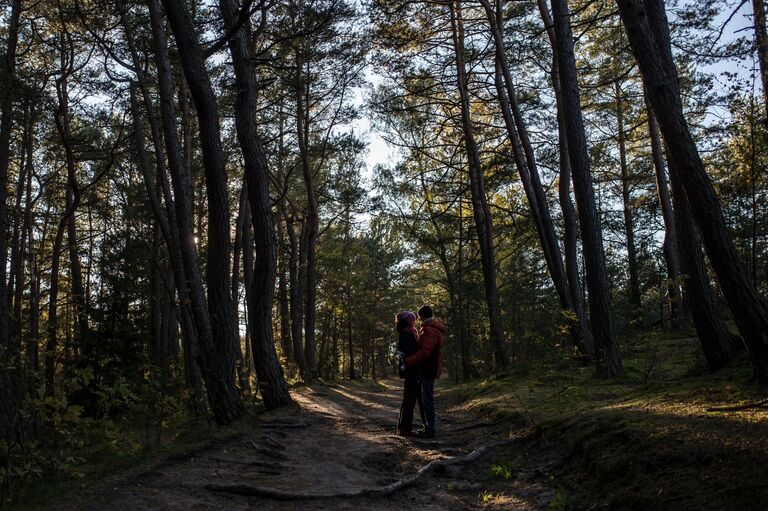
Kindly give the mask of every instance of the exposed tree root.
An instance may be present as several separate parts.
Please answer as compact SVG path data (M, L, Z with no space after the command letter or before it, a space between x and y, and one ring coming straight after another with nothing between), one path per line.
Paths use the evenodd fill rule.
M763 399L755 402L739 405L720 407L711 407L706 409L707 412L739 411L758 408L762 408L768 406L768 399Z
M259 454L275 459L283 461L287 460L289 458L284 454L275 450L262 447L258 445L251 439L251 444L254 450Z
M525 437L518 437L511 439L504 440L476 449L468 454L447 459L434 460L423 467L411 476L397 481L388 485L371 487L355 491L330 493L291 492L245 484L229 484L225 485L215 484L206 485L206 489L211 491L266 498L284 501L365 497L383 497L391 495L402 489L412 486L437 469L444 469L445 467L466 464L476 460L494 449L512 444Z
M259 425L265 429L301 429L309 427L306 423L296 423L274 422L264 422Z
M270 448L274 450L284 451L286 448L281 443L276 440L270 435L265 434L262 439L266 445Z

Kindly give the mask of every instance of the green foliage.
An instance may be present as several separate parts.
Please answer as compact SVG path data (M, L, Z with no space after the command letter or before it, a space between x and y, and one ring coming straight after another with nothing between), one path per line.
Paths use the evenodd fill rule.
M484 490L478 494L478 498L481 503L484 504L488 504L493 502L496 497L497 496L487 490Z
M508 480L512 478L514 474L517 469L515 466L508 463L501 463L492 465L490 471L493 476L499 479Z

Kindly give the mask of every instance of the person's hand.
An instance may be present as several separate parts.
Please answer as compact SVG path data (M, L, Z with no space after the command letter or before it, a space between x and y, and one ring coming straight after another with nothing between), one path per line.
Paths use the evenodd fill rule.
M406 368L405 361L405 355L402 351L397 351L396 354L399 360L399 370L401 373L405 371L405 366Z

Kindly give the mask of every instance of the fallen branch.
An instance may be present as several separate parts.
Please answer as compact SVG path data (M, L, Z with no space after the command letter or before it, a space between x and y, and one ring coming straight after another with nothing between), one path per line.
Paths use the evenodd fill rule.
M349 492L325 493L291 492L245 484L232 484L224 485L212 484L206 485L206 489L211 491L266 498L285 501L342 498L369 497L385 497L393 494L402 489L412 486L439 468L465 464L475 461L492 450L512 444L525 437L517 437L515 438L501 441L476 449L468 454L447 459L434 460L423 467L410 477L402 479L388 485L371 487Z
M755 402L739 405L720 407L711 407L706 409L707 412L739 411L758 408L762 408L768 406L768 399L764 399Z

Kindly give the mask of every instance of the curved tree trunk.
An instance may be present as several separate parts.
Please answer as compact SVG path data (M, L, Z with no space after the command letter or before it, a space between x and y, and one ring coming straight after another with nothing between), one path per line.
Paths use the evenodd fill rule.
M189 169L183 157L178 137L171 70L164 30L157 0L149 1L159 83L163 131L172 180L185 277L190 293L192 311L198 337L199 351L196 355L205 380L212 411L217 422L229 423L241 414L242 406L235 386L234 323L229 284L229 217L226 192L221 190L219 163L215 155L206 162L211 167L209 198L211 208L208 270L209 296L206 300L197 263L197 256L192 221L191 179ZM183 5L171 0L165 3L173 29L177 33L177 45L185 50L179 53L187 61L193 58L191 54L197 44L191 22ZM218 118L215 113L212 121L207 110L201 115L211 122L201 122L201 139L213 143L210 138L218 135ZM190 72L185 68L187 78L200 70ZM218 333L215 341L213 334L214 329ZM215 306L210 304L212 296ZM202 134L203 126L207 131Z
M707 174L684 116L676 68L671 52L669 31L664 4L659 0L617 0L621 17L648 91L648 98L655 112L663 111L665 115L658 118L674 179L679 179L690 207L691 214L699 229L709 259L722 291L749 352L756 378L760 384L768 384L768 309L754 286L731 238L721 210L719 199Z
M304 317L305 326L304 331L304 356L307 369L306 380L313 380L315 365L316 290L317 282L317 260L316 253L319 228L319 209L316 191L315 176L309 158L308 150L309 138L309 116L305 102L305 95L308 99L308 85L304 84L302 69L303 63L297 50L295 54L296 59L295 68L296 79L295 90L297 137L303 176L307 196L306 241L306 264L305 268L306 282L304 301L305 310Z
M556 38L556 49L561 85L561 94L572 174L580 222L581 235L585 261L592 331L594 337L597 372L602 376L613 376L623 371L618 341L614 329L602 237L602 231L596 208L579 95L573 41L567 0L552 0L552 9Z
M252 312L250 323L252 347L256 371L259 381L259 389L268 410L292 403L275 348L273 336L272 313L276 272L276 239L274 219L269 194L269 172L266 158L257 129L257 107L256 94L258 87L250 47L250 29L247 23L228 40L235 73L237 91L235 115L235 124L239 142L245 162L245 172L256 251L256 264L251 298L247 303ZM233 0L220 0L220 6L226 26L233 26L237 21L238 10Z
M7 254L6 223L7 180L10 154L10 142L13 125L13 103L16 75L16 53L21 5L21 0L12 0L8 30L6 51L4 57L2 82L0 86L0 436L10 448L22 434L22 425L19 409L21 385L18 369L14 372L11 367L18 367L19 350L10 345L9 312L7 308L6 259ZM21 189L16 192L21 194Z
M578 310L573 306L561 254L544 189L541 183L533 147L528 136L527 128L521 114L505 51L503 37L503 22L501 1L496 1L495 13L488 0L481 0L487 15L494 40L496 60L495 85L508 135L513 151L514 158L528 202L548 268L562 308L565 313L574 345L587 357L591 357L594 349L592 336L586 325L583 315L583 309Z
M627 160L624 114L624 99L618 79L614 84L615 89L617 132L620 166L620 174L622 195L623 215L625 227L627 250L627 258L629 278L629 302L632 309L631 318L633 324L641 320L642 308L636 245L633 214L631 202L631 185Z
M679 332L683 330L685 321L685 313L680 288L680 275L681 277L679 243L676 224L676 220L669 191L669 187L665 169L662 145L657 120L649 103L646 107L650 140L656 178L659 202L665 227L665 235L663 245L663 251L667 268L669 282L668 287L670 310L670 320L672 329Z
M460 95L462 127L469 165L469 172L473 211L479 241L490 327L490 340L493 347L496 366L498 370L506 370L510 364L506 339L502 328L496 279L496 270L495 251L493 241L493 222L485 191L485 186L478 149L473 133L464 56L464 34L460 0L449 4L456 65L458 90Z
M551 17L545 0L537 0L537 4L549 38L552 51L552 62L551 79L555 95L558 130L559 173L558 192L564 227L564 241L565 267L572 307L582 325L580 330L589 334L588 345L591 349L590 354L594 356L594 339L588 325L583 303L583 290L579 273L578 242L578 232L579 228L576 211L571 198L571 168L565 124L560 79L557 56L556 37L554 30L554 23Z

